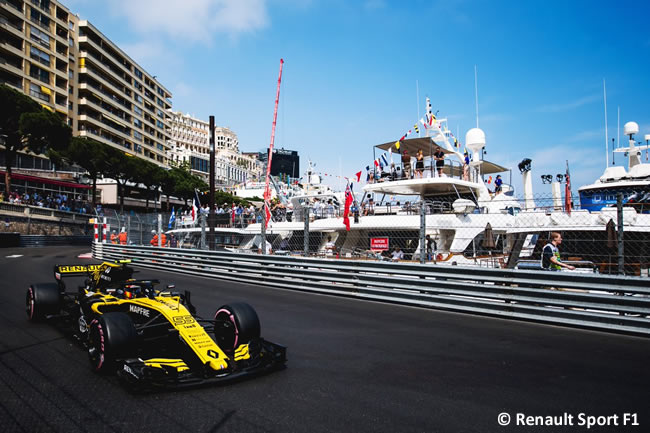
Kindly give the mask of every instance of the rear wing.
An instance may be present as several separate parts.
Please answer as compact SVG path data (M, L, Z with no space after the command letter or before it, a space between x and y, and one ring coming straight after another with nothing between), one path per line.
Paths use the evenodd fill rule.
M109 262L105 262L101 264L75 265L54 265L54 275L56 280L61 280L65 276L71 277L78 276L88 276L92 273L100 272L107 267L112 267L131 262L131 260L118 260L113 263Z

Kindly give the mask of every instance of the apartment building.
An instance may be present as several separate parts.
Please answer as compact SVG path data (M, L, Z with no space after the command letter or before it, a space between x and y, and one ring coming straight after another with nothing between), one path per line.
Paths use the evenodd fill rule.
M195 118L190 115L175 111L171 115L171 136L169 158L171 162L177 165L189 163L192 173L202 177L207 181L209 177L209 123ZM248 180L259 179L263 170L262 164L254 156L243 154L239 151L237 135L227 127L215 127L215 182L221 185L228 186Z
M72 72L76 60L73 36L76 18L66 7L54 0L1 0L0 5L0 82L7 84L29 95L47 109L61 114L69 123L74 114L70 94L70 84L73 79Z
M167 164L170 135L171 92L147 72L88 21L81 20L57 0L1 0L0 5L0 81L12 86L30 96L46 108L61 114L72 128L75 135L89 137L144 159L163 165Z

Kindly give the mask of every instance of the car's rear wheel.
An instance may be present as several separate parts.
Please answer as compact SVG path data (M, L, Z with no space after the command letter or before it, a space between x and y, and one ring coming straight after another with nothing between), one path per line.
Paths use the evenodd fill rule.
M137 332L132 320L126 313L118 312L110 312L102 315L91 322L88 338L88 354L91 367L95 372L102 373L114 373L116 368L116 361L119 359L124 359L133 355L136 348Z
M58 284L54 283L43 283L39 284L33 284L27 289L26 296L26 312L29 320L34 321L43 320L47 315L59 313L61 306L61 294Z
M259 319L253 307L246 303L240 302L238 303L233 303L220 307L215 314L214 322L215 320L214 331L215 339L220 348L227 352L232 351L241 344L245 344L256 338L259 338L261 332Z

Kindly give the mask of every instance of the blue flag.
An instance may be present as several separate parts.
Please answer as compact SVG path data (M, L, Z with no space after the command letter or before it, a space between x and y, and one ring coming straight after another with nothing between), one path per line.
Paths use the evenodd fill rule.
M168 229L172 229L172 227L174 223L176 218L175 217L175 210L173 206L169 221L168 225Z

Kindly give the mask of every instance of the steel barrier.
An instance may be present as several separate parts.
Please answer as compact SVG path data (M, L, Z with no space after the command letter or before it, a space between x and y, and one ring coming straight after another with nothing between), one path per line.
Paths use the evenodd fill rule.
M243 282L279 288L306 291L415 306L605 331L650 336L650 279L640 277L610 276L561 272L494 269L441 265L324 259L233 253L225 251L210 251L101 244L93 244L93 257L102 260L131 259L134 266L171 271L229 281Z

